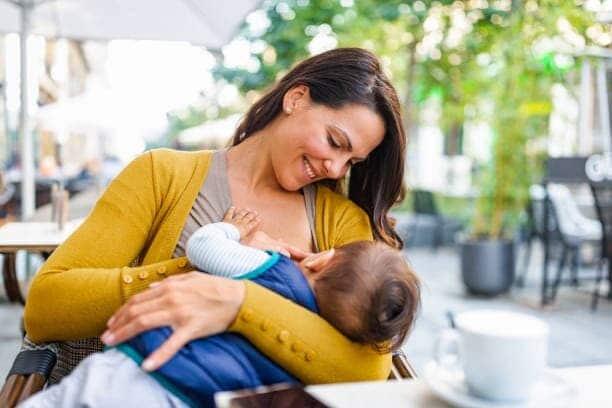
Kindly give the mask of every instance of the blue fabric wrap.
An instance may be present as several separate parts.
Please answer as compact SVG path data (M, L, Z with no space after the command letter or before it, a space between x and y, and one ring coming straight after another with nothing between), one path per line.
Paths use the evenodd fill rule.
M223 333L217 335L192 341L183 347L171 360L154 372L150 373L159 383L190 406L205 407L214 407L214 392L251 388L283 382L295 383L299 381L260 352L247 340L239 334ZM246 275L251 280L318 314L315 297L305 277L292 260L277 253L272 253L277 262L267 262L268 268L257 268L258 274L250 273ZM118 346L119 349L139 364L173 334L170 327L162 327L144 333Z

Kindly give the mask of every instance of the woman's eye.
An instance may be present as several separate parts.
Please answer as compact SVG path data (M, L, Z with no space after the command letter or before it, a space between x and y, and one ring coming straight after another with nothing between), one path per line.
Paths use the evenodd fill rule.
M331 146L335 148L339 148L341 146L330 136L328 136L328 141L330 145Z

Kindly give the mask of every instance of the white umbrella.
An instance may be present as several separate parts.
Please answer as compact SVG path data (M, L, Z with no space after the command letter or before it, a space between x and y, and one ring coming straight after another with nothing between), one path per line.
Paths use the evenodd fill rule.
M27 41L22 41L30 34L38 34L51 37L86 40L137 39L186 41L212 49L217 49L230 40L245 16L259 4L260 0L234 0L227 2L196 0L6 0L0 0L0 32L19 32L21 37L20 45L21 53L21 106L19 132L21 140L22 184L22 218L27 218L34 212L34 167L32 157L32 141L29 121L28 102Z

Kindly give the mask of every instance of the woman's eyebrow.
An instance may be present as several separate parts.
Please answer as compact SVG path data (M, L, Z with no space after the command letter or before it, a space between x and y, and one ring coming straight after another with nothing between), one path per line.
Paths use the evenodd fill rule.
M348 146L348 150L352 153L353 148L351 140L346 131L340 127L332 123L331 127L343 136L346 140L346 142ZM367 158L359 157L354 157L355 160L359 161L363 161Z

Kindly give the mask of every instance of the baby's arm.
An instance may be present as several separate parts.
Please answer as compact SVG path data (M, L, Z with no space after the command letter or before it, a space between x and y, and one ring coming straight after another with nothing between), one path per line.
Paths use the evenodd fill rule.
M188 240L186 254L191 264L201 271L220 276L232 278L237 278L252 271L269 259L270 255L261 250L239 244L240 237L247 235L256 228L259 222L255 213L245 210L235 211L232 207L226 215L223 222L208 224L198 229Z

